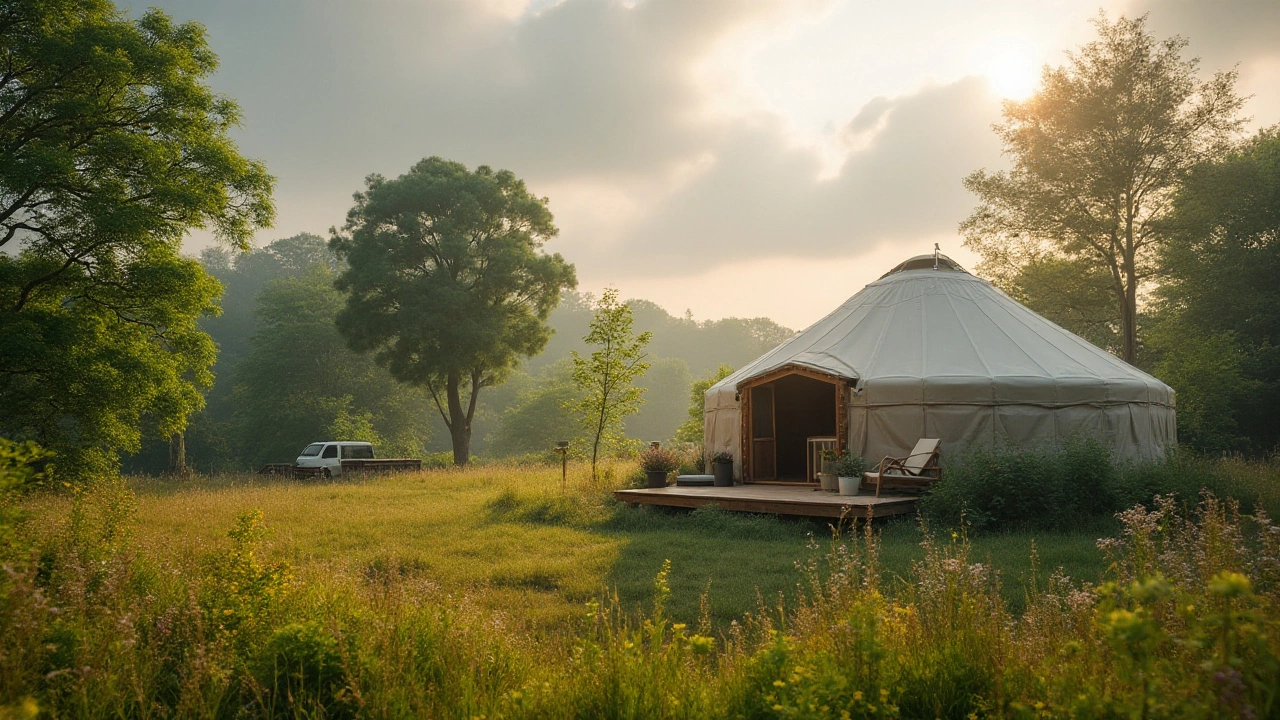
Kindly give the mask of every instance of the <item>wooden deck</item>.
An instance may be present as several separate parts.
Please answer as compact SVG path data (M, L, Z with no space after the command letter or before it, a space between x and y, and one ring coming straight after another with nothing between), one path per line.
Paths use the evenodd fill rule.
M871 494L844 496L819 490L814 485L798 484L794 486L754 484L740 485L732 487L682 487L670 486L663 488L619 490L613 493L616 498L633 506L644 504L674 507L695 508L714 503L725 510L773 514L839 518L844 517L880 517L915 512L916 497L883 495L878 498Z

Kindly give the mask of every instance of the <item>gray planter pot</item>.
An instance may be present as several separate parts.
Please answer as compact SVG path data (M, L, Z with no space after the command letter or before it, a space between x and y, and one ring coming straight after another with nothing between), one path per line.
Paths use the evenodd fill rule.
M646 487L651 488L662 488L667 486L668 471L647 471L647 483Z
M721 487L728 487L734 485L733 470L733 466L732 462L727 463L721 462L713 462L712 466L714 478L714 486Z

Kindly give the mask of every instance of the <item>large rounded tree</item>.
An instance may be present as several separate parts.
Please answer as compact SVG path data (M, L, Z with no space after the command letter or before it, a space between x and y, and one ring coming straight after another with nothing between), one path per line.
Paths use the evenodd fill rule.
M469 458L472 425L480 389L500 383L519 358L535 355L544 348L552 332L545 322L564 289L576 286L575 269L558 254L548 255L540 250L545 241L557 234L546 199L533 196L513 173L481 166L472 172L459 163L433 157L418 162L409 172L391 181L379 175L369 176L341 231L334 230L331 248L348 264L337 284L350 295L338 318L339 330L354 351L369 352L401 382L427 387L451 434L455 463L464 466Z
M34 440L57 451L60 470L80 475L113 468L118 452L137 450L143 433L180 436L189 415L201 407L217 348L195 322L202 313L215 311L220 287L197 262L180 254L183 237L193 228L207 228L234 247L245 248L255 228L271 224L273 180L261 164L242 157L229 134L240 118L236 104L204 84L218 65L200 24L177 24L155 9L134 20L107 0L47 0L0 3L0 436Z

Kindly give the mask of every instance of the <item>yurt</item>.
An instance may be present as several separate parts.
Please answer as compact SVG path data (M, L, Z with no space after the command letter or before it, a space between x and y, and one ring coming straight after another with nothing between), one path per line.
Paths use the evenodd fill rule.
M705 438L707 454L726 451L735 457L735 475L746 481L812 481L819 451L828 448L860 454L873 464L886 456L905 456L920 438L941 438L943 459L974 444L1011 444L1024 447L1051 444L1078 435L1100 439L1120 458L1157 458L1176 442L1174 391L1164 383L1034 313L982 279L973 276L942 254L912 257L866 287L820 321L711 387L705 394Z

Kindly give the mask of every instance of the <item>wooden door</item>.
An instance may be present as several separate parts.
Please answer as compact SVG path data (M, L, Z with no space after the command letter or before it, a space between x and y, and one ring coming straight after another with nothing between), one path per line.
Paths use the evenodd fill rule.
M751 420L752 480L773 480L777 478L776 461L776 435L774 401L774 390L772 386L759 386L751 388Z

